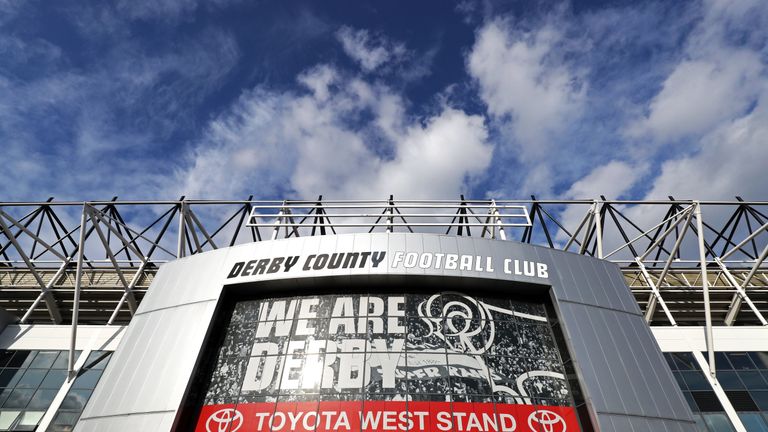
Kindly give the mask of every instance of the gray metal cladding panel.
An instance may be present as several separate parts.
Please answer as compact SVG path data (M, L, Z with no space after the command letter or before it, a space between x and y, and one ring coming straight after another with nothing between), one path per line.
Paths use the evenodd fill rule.
M175 415L175 410L168 412L156 412L96 418L92 419L81 419L78 423L76 429L79 432L132 431L151 432L170 431L173 424Z
M621 276L618 266L614 264L579 255L553 250L537 248L541 254L547 254L551 256L552 267L558 276L559 281L553 281L553 289L558 300L582 303L639 314L640 312L631 293L622 280L612 278L608 280L610 273L620 278Z
M208 300L218 301L222 287L220 274L226 271L222 267L225 263L228 250L224 249L212 253L195 255L168 263L162 266L146 295L139 307L137 313L140 314L159 309ZM270 250L261 246L257 251Z
M563 303L558 305L561 315L561 321L566 335L571 341L574 360L582 373L581 378L586 386L585 392L592 399L593 409L599 412L626 412L622 400L620 390L610 373L607 360L602 350L601 342L597 333L592 325L588 315L593 309L580 304Z
M696 432L698 429L693 421L687 422L683 422L675 420L654 418L636 417L607 414L601 414L599 419L600 431L623 432Z
M597 412L624 413L636 416L689 419L688 408L675 387L674 380L667 380L666 367L651 336L650 331L640 316L602 308L567 302L562 302L558 305L565 330L571 340L575 359L579 364L583 380L593 401L593 407Z
M651 419L671 431L689 431L690 412L617 266L603 261L560 251L507 241L428 234L377 233L306 237L252 243L191 256L163 265L83 414L76 431L101 431L170 430L169 418L175 418L190 381L216 306L226 285L268 281L284 281L280 289L290 291L300 280L303 288L311 290L315 282L329 276L358 277L361 282L386 275L391 283L402 281L409 275L465 277L515 282L503 294L512 296L518 290L536 289L543 293L549 292L563 325L563 330L589 406L598 417L602 431L643 430ZM370 255L365 265L331 269L313 265L312 256L337 253L369 253L375 251L386 253L379 265L374 266ZM243 268L274 257L296 257L295 265L255 274L231 273L239 265ZM448 254L475 256L472 267L450 267L446 263ZM417 253L417 261L431 253L432 265L405 265ZM546 267L546 271L524 275L525 262ZM438 255L442 256L443 266L435 264ZM149 423L137 428L139 419ZM673 428L674 418L682 421ZM248 287L259 291L259 285Z
M608 278L607 270L604 262L598 262L594 260L585 260L581 263L590 276L592 286L598 296L602 296L604 302L614 309L632 312L639 313L639 310L632 308L627 308L622 299L626 297L620 288L624 286L624 284L617 286ZM636 304L633 297L631 303Z
M599 422L600 430L611 431L615 431L634 432L631 425L629 417L623 416L615 416L603 414L599 416Z
M189 378L192 374L195 361L216 305L214 301L208 301L159 310L137 315L132 322L113 358L115 366L107 368L81 418L123 415L159 411L176 411L186 389Z

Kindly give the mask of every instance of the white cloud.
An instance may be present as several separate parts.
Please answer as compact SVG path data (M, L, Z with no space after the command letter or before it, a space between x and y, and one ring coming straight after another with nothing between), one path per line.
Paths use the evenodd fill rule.
M21 8L25 2L22 0L0 0L0 24L4 24L4 23L13 19L18 13Z
M0 130L2 154L15 161L0 172L0 180L15 187L4 192L6 199L46 198L52 195L58 198L101 199L119 195L125 198L158 197L174 151L159 145L167 136L192 123L190 107L214 90L237 62L239 53L231 34L209 31L200 39L189 39L182 49L166 54L148 55L132 43L119 44L105 54L96 67L85 70L64 68L69 60L55 46L41 45L51 54L39 77L20 80L0 70ZM15 61L28 61L23 57L16 56Z
M337 80L338 76L335 69L326 65L321 65L312 70L311 72L302 74L298 77L298 81L311 91L316 99L322 102L328 99L330 92L329 87Z
M487 104L489 113L497 117L511 117L513 133L523 151L522 158L540 159L549 149L547 145L554 134L563 130L564 126L579 114L586 92L586 86L577 73L558 57L557 47L564 35L552 24L545 24L530 32L515 31L513 22L496 20L488 23L478 31L476 41L468 58L468 68L471 75L478 82L482 99Z
M762 88L762 93L759 105L749 114L735 120L722 123L713 131L700 141L698 151L680 158L666 161L662 164L661 172L654 182L653 187L647 194L647 198L656 199L663 199L671 193L678 199L733 199L733 195L742 195L747 199L764 199L768 188L768 181L765 174L768 158L768 92L768 86Z
M645 134L644 138L662 149L657 154L637 152L640 158L650 159L651 155L659 159L660 169L655 177L648 179L649 187L643 198L664 200L669 196L679 199L733 199L734 195L756 200L764 199L768 184L765 174L765 162L768 158L768 66L765 55L768 38L768 7L760 0L731 1L703 1L702 18L689 34L682 57L665 80L662 88L650 102L648 115L630 126L630 132ZM651 226L662 214L653 214L635 207L627 210L628 216L643 226ZM724 213L710 207L705 220L727 217ZM666 144L679 138L688 146L675 150ZM666 156L674 151L675 157Z
M118 9L132 18L146 18L169 17L174 17L194 11L198 5L198 0L157 0L151 1L137 0L127 1L121 0L118 4Z
M392 193L405 197L452 197L468 188L476 177L488 174L492 152L496 151L491 176L502 194L520 197L521 192L573 198L640 196L729 197L737 193L760 198L768 186L759 164L768 158L765 142L766 73L768 13L764 0L726 2L703 0L701 9L678 19L660 20L657 16L671 10L661 3L612 9L600 22L561 9L531 28L526 17L518 21L487 18L466 56L466 68L476 87L460 82L433 99L454 101L411 109L401 89L410 76L425 76L439 45L419 54L377 32L343 27L335 34L341 48L359 66L360 76L323 64L298 75L299 88L279 92L265 85L244 92L237 102L203 126L204 136L190 136L209 109L217 110L232 89L243 83L227 81L240 56L233 34L208 29L171 45L144 48L128 36L139 28L131 19L189 17L206 6L198 0L121 2L79 17L80 37L107 47L97 61L76 69L65 51L49 43L14 34L0 39L0 51L9 64L34 64L34 72L22 78L0 70L0 127L3 154L15 162L0 175L7 184L19 177L28 181L10 192L10 198L69 192L75 198L129 193L144 197L187 195L191 197L293 196L382 197ZM275 24L275 33L303 32L300 41L327 36L330 26L304 9L291 24ZM456 106L473 106L476 88L487 110L472 116ZM0 10L15 10L16 1L0 0ZM45 172L76 172L50 181ZM664 152L665 143L677 140L686 145ZM228 90L206 100L223 83ZM618 51L631 53L625 57L605 59ZM656 49L647 62L636 58ZM623 74L637 66L638 72L629 79ZM648 97L650 80L659 88ZM628 129L637 140L623 140ZM180 155L188 156L173 172ZM477 18L486 13L478 9L471 14ZM415 119L411 112L430 113Z
M735 195L746 195L760 200L768 189L768 178L763 173L768 154L768 67L765 44L768 40L768 8L764 2L757 0L726 2L712 0L704 2L703 18L691 32L686 44L685 55L666 79L662 88L649 104L649 115L640 121L641 126L661 143L681 137L689 137L690 146L682 155L664 160L659 174L653 181L646 196L650 198L664 198L669 195L682 199L730 199Z
M189 15L199 8L204 6L211 7L221 7L240 0L135 0L119 0L117 4L117 9L122 13L133 19L143 19L147 20L156 19L176 20Z
M733 52L723 53L710 59L685 61L680 63L664 82L662 90L651 101L648 116L630 129L630 136L641 137L649 133L657 140L668 141L705 132L722 121L731 119L742 114L755 100L754 90L759 84L760 75L763 68L758 54L747 50L738 50Z
M396 155L394 160L384 160L374 178L375 184L367 184L363 181L349 185L350 195L361 197L370 196L381 197L393 192L399 196L417 198L455 197L466 189L467 177L481 175L489 165L492 151L491 145L487 143L487 134L482 117L468 115L462 111L444 106L440 114L427 120L425 124L414 124L409 126L396 143Z
M341 44L344 51L348 56L358 63L365 72L371 72L388 63L401 61L408 51L403 44L391 42L382 37L373 35L368 31L363 29L356 30L344 25L336 34L337 39Z
M574 199L598 199L600 195L604 195L608 199L615 199L625 195L648 168L642 165L638 166L633 166L626 162L614 160L596 168L582 178L572 184L568 191L563 194L563 198Z
M711 0L703 2L703 16L686 41L682 58L663 82L661 89L650 101L647 114L630 125L627 130L629 137L644 139L650 137L661 143L688 137L698 137L714 129L722 122L726 122L742 116L755 102L765 75L764 55L749 44L749 37L764 33L761 39L765 40L765 27L768 23L768 13L764 2L757 0L729 2ZM733 37L745 39L738 45L731 42Z
M487 141L487 132L482 117L470 115L448 106L441 106L436 115L420 120L406 118L402 99L387 87L370 84L356 77L337 78L341 74L325 65L304 72L299 79L312 93L280 93L259 89L246 93L231 111L213 122L207 135L197 146L188 168L178 172L176 191L192 197L219 196L239 196L258 189L306 198L321 194L330 198L384 198L390 194L405 198L419 198L455 196L464 190L471 178L484 172L490 162L492 147ZM370 120L360 120L361 112L370 115Z
M634 165L622 161L614 160L596 168L580 179L574 182L561 198L582 200L589 199L600 199L601 195L605 196L608 200L626 198L634 186L648 170L647 164ZM586 213L587 206L569 206L560 216L561 223L572 233L577 229L579 224ZM558 238L565 239L564 232L559 232Z
M39 65L46 66L54 64L60 60L62 54L60 48L42 39L36 38L25 40L14 36L4 35L0 35L0 56L4 59L5 67L16 65L22 65L26 67Z

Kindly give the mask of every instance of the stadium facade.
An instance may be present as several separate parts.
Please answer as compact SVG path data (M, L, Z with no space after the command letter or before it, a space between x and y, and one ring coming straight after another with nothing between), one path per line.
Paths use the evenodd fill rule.
M386 430L563 432L570 431L768 431L768 216L768 202L723 201L491 200L409 201L390 199L377 201L203 201L0 203L0 430L79 431L382 431Z

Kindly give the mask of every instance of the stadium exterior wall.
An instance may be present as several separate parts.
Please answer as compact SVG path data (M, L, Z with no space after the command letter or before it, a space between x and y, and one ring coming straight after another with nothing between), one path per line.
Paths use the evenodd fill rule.
M327 277L383 279L397 283L398 277L413 275L480 279L512 282L511 290L520 284L548 293L562 327L568 351L573 360L594 428L601 431L695 431L691 413L636 302L625 283L617 265L598 259L526 244L486 239L425 234L375 233L298 238L252 243L194 255L164 264L130 324L75 429L79 432L104 431L171 431L179 421L185 396L188 392L220 299L229 285L278 280L288 289L297 281L309 281ZM370 261L364 268L302 270L302 264L308 256L348 252L384 252L383 261L375 268ZM474 270L404 267L406 253L451 254L479 257ZM234 271L238 264L261 259L299 255L299 264L289 271L243 276ZM513 260L546 265L546 271L530 276L515 274Z

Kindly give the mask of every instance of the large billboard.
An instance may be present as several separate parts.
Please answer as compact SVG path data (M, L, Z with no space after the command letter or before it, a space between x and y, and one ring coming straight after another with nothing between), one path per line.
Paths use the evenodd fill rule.
M349 294L272 298L236 302L227 326L196 426L195 432L312 431L502 431L553 432L580 431L564 369L544 303L463 294L454 291L422 294Z

